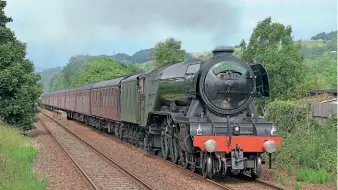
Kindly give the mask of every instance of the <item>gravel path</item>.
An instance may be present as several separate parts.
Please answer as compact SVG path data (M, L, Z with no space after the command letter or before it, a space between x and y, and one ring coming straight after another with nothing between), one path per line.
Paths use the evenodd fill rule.
M67 131L58 125L46 116L40 114L39 117L43 122L46 126L53 134L62 144L71 155L75 161L79 164L84 171L91 179L96 186L100 189L146 189L141 185L119 169L113 166L89 147L83 143L78 139L72 135Z
M55 140L43 126L39 122L35 124L36 128L28 133L35 139L35 142L38 153L38 155L33 165L33 169L41 176L46 176L48 179L48 185L47 190L64 190L68 189L81 190L88 190L92 189L90 185L87 181L82 175L76 166L64 151L58 144Z

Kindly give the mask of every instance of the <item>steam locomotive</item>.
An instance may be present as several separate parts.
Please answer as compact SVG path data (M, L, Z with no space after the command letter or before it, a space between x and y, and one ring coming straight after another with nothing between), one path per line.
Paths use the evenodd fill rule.
M199 170L204 177L212 178L216 174L236 174L249 172L254 179L261 175L261 167L264 162L261 157L263 153L273 153L280 144L280 138L276 133L276 126L262 118L258 117L253 104L253 98L269 97L269 83L266 69L260 64L248 64L233 56L234 48L221 46L213 50L213 57L207 60L203 60L195 58L157 68L144 72L120 77L97 83L42 95L41 104L46 108L52 110L57 109L67 112L67 118L76 120L101 130L106 130L117 137L154 153L162 157L193 171Z

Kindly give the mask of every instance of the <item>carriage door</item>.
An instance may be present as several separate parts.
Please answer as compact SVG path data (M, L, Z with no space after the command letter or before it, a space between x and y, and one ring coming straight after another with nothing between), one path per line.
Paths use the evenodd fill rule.
M138 111L139 109L138 114L139 112L138 117L138 122L139 124L143 124L144 123L145 109L145 78L140 78L138 81L138 92L139 96L138 101Z

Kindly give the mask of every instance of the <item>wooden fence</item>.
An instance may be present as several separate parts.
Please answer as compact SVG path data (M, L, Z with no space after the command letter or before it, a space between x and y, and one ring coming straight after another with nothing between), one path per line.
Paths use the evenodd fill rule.
M333 114L337 114L337 104L336 102L330 103L321 103L317 102L319 103L312 103L311 105L312 117L319 122L319 123L324 124L326 123L329 116Z

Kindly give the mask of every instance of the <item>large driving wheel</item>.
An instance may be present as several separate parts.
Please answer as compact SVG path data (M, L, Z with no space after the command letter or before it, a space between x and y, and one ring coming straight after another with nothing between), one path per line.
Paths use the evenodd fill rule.
M170 139L170 153L171 161L176 164L177 163L179 159L180 149L179 144L179 140L174 137Z
M169 145L168 138L164 135L162 135L161 138L161 144L162 158L167 159L168 159L169 155L169 148L168 143Z
M254 179L260 178L259 177L261 174L262 169L262 165L261 161L262 161L260 156L257 156L255 160L255 165L254 169L252 169L251 173L251 177Z
M213 164L213 160L212 155L208 153L204 153L203 155L202 164L202 174L204 178L210 178L210 179L212 178Z

